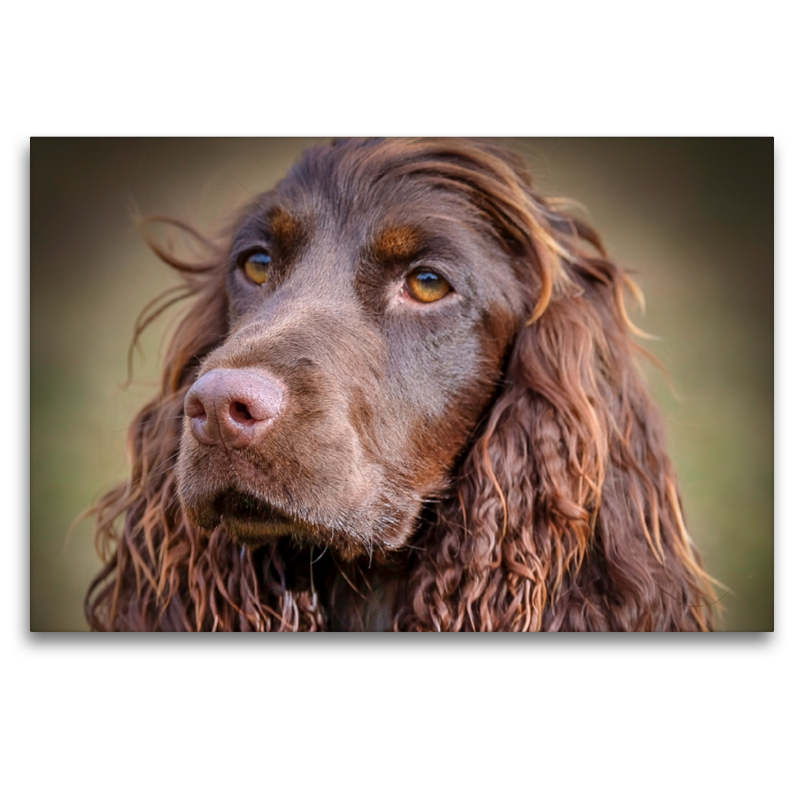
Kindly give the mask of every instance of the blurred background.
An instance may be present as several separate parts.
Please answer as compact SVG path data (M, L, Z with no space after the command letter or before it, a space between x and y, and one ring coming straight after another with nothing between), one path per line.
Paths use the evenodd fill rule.
M580 202L587 219L599 230L613 259L634 273L648 300L645 315L630 305L634 322L659 339L644 343L667 367L674 389L656 369L646 367L651 386L664 411L682 489L689 531L703 553L708 571L725 585L721 629L731 631L773 630L773 139L500 139L526 157L541 190ZM134 355L133 383L125 388L129 346L137 314L148 301L175 282L171 271L152 255L133 226L135 213L177 216L210 233L217 231L247 199L273 185L307 146L321 139L31 139L30 184L31 329L30 626L33 631L87 631L81 605L89 582L100 567L90 521L75 522L80 513L126 476L125 437L133 413L155 393L164 333L181 309L161 320L144 335L142 353Z

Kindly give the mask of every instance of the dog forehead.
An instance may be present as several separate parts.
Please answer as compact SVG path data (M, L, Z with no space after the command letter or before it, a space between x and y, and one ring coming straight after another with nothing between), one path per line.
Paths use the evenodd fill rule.
M421 225L439 213L461 219L481 215L469 191L451 182L445 187L436 175L415 172L412 168L415 161L406 159L403 141L375 143L359 142L309 148L271 194L272 200L295 216L314 221L317 227L327 225L339 230L350 228L354 235L363 240L369 232L382 227Z

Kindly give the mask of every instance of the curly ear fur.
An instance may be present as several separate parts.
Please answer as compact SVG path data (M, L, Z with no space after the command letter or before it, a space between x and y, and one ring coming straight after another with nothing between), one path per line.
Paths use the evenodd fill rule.
M95 508L98 547L108 561L87 594L86 613L92 628L103 630L317 630L335 627L391 627L402 630L712 630L714 591L684 526L673 467L666 453L663 430L635 363L637 352L622 299L625 288L636 290L622 271L607 259L595 231L534 194L523 164L496 147L464 145L445 170L441 158L413 163L406 172L435 174L438 181L453 183L480 205L513 255L518 273L530 288L530 315L520 326L497 397L459 464L448 496L427 507L412 546L383 563L339 565L329 555L315 568L307 553L301 567L292 545L282 540L254 551L238 548L217 530L209 539L188 525L177 503L173 465L178 453L184 395L195 379L200 359L225 339L227 323L222 247L197 237L210 256L192 265L155 246L156 253L184 275L185 286L142 317L137 332L178 298L192 296L197 299L174 336L166 358L160 395L135 418L129 435L130 481L106 495ZM389 596L389 615L373 615L367 597Z
M436 519L418 543L423 553L411 571L407 607L396 617L396 629L443 630L713 630L714 589L684 525L674 470L666 452L664 431L634 358L643 352L630 337L638 332L626 316L623 294L626 288L638 296L638 287L608 258L596 233L582 221L560 212L532 191L527 173L518 161L506 193L514 206L499 217L504 234L522 238L525 266L539 277L528 284L539 291L532 317L519 333L508 363L504 386L465 458L455 489L455 500L437 506ZM491 186L493 202L504 193Z
M663 433L633 362L621 315L613 312L613 282L622 278L608 263L610 283L564 302L554 299L542 317L520 333L510 358L505 385L464 461L452 501L438 505L436 519L417 543L423 553L411 571L408 606L395 621L398 629L447 630L712 630L714 590L686 533L672 465L665 452ZM604 315L615 317L613 329L599 323Z
M149 239L152 250L183 276L184 285L166 293L143 311L137 324L134 345L143 329L174 303L184 299L196 298L174 335L165 359L159 396L143 408L129 428L128 455L132 468L130 481L105 495L94 509L97 547L106 564L88 590L84 611L94 630L172 631L213 630L316 630L324 627L324 619L314 591L293 585L279 543L254 552L236 546L218 531L209 538L188 524L178 504L173 466L178 454L185 394L194 381L201 359L222 342L228 329L228 310L225 289L224 248L175 220L160 218L146 221L177 225L206 251L206 257L193 263L182 260ZM121 531L117 530L117 520L122 519Z

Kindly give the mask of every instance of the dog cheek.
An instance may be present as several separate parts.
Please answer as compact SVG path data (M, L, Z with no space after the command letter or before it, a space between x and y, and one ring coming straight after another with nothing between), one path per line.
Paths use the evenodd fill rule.
M441 367L426 377L425 393L431 398L418 413L408 429L408 437L417 475L434 489L428 489L428 493L444 488L459 457L467 449L484 414L496 393L502 378L502 348L495 343L486 348L476 337L452 349Z

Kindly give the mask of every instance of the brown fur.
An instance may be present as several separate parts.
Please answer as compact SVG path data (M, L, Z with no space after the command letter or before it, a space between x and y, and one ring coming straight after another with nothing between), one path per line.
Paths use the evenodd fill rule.
M105 566L89 591L86 608L91 627L101 630L710 630L714 592L683 522L674 470L666 452L663 429L634 361L638 352L622 300L630 279L608 259L594 230L535 193L522 160L501 148L476 142L425 140L368 140L311 148L277 188L255 200L220 245L197 237L209 253L205 260L189 264L155 246L161 257L184 275L186 294L196 299L169 345L160 393L134 420L129 439L131 479L105 497L95 509ZM286 400L267 436L236 452L196 441L183 414L184 397L199 377L218 370L265 370L286 388ZM403 294L403 279L418 265L443 273L455 290L437 302L418 305ZM256 287L243 280L236 258L266 241L273 259L266 284ZM236 520L241 496L290 520L283 528Z

